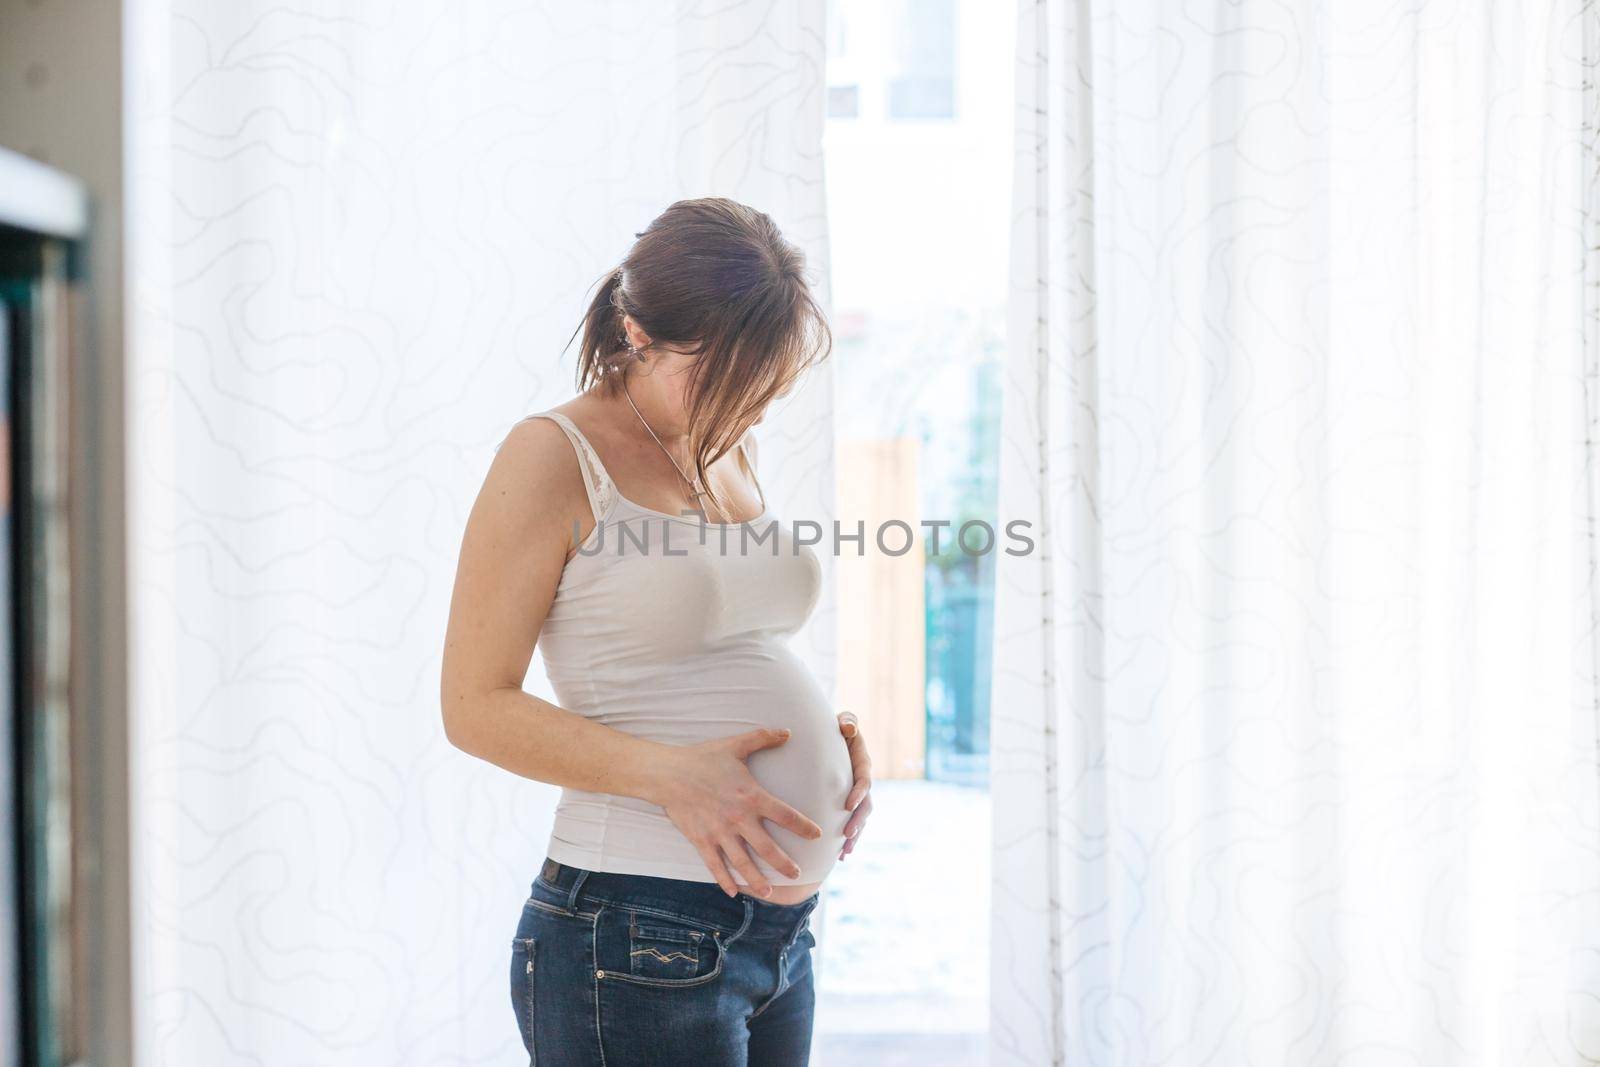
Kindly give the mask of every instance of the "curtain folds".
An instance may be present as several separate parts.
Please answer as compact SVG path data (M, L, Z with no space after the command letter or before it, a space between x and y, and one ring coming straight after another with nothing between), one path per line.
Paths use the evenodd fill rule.
M1595 587L1596 193L1596 13L1588 3L1237 4L1024 0L1019 6L1011 335L1002 450L1000 518L1034 523L1037 551L999 562L993 704L994 876L992 1024L996 1064L1579 1064L1600 1062L1600 803Z
M314 5L137 0L129 4L129 217L134 339L129 373L132 659L137 791L133 801L139 1061L150 1065L526 1063L505 989L510 937L545 844L554 792L463 756L441 736L437 665L462 526L497 442L516 419L571 396L573 351L561 354L598 280L653 217L677 198L724 194L767 211L802 248L825 300L828 268L820 147L823 119L823 0L798 3L331 2ZM832 515L831 365L824 364L762 429L763 484L795 514ZM812 665L832 679L832 596L807 634ZM548 695L535 658L529 689Z

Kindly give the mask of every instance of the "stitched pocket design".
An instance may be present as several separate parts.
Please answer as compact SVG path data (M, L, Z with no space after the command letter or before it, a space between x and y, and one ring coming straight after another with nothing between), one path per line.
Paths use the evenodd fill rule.
M709 933L701 930L650 923L632 922L629 928L630 973L634 976L657 979L692 979L706 974L716 966L717 947Z

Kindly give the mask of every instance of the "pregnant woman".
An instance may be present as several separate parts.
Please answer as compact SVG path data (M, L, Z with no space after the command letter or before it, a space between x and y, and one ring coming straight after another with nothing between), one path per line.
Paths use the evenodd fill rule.
M809 920L830 867L851 851L871 806L869 760L852 715L835 715L818 683L787 645L819 599L817 556L774 516L757 479L753 425L831 345L828 327L803 278L803 257L766 215L724 198L675 202L641 234L619 268L605 278L580 327L579 396L514 425L500 443L465 529L447 630L441 689L445 731L453 745L517 774L563 787L547 849L511 943L511 1001L532 1065L803 1065L808 1061L814 1001ZM536 645L560 705L536 699L520 687Z

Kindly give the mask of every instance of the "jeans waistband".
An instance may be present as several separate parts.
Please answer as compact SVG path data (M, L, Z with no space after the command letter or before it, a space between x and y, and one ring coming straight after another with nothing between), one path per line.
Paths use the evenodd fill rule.
M589 871L546 858L538 879L545 886L545 897L571 911L585 910L585 904L622 908L637 907L673 915L721 931L728 942L739 939L793 943L804 929L811 913L820 901L820 893L794 904L774 904L743 893L730 899L715 882L700 882L652 876Z

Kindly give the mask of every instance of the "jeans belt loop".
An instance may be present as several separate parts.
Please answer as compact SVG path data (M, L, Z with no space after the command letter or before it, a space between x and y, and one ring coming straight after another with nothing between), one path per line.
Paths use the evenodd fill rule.
M575 914L580 890L590 872L584 869L576 869L576 876L569 892L567 911L569 915Z

